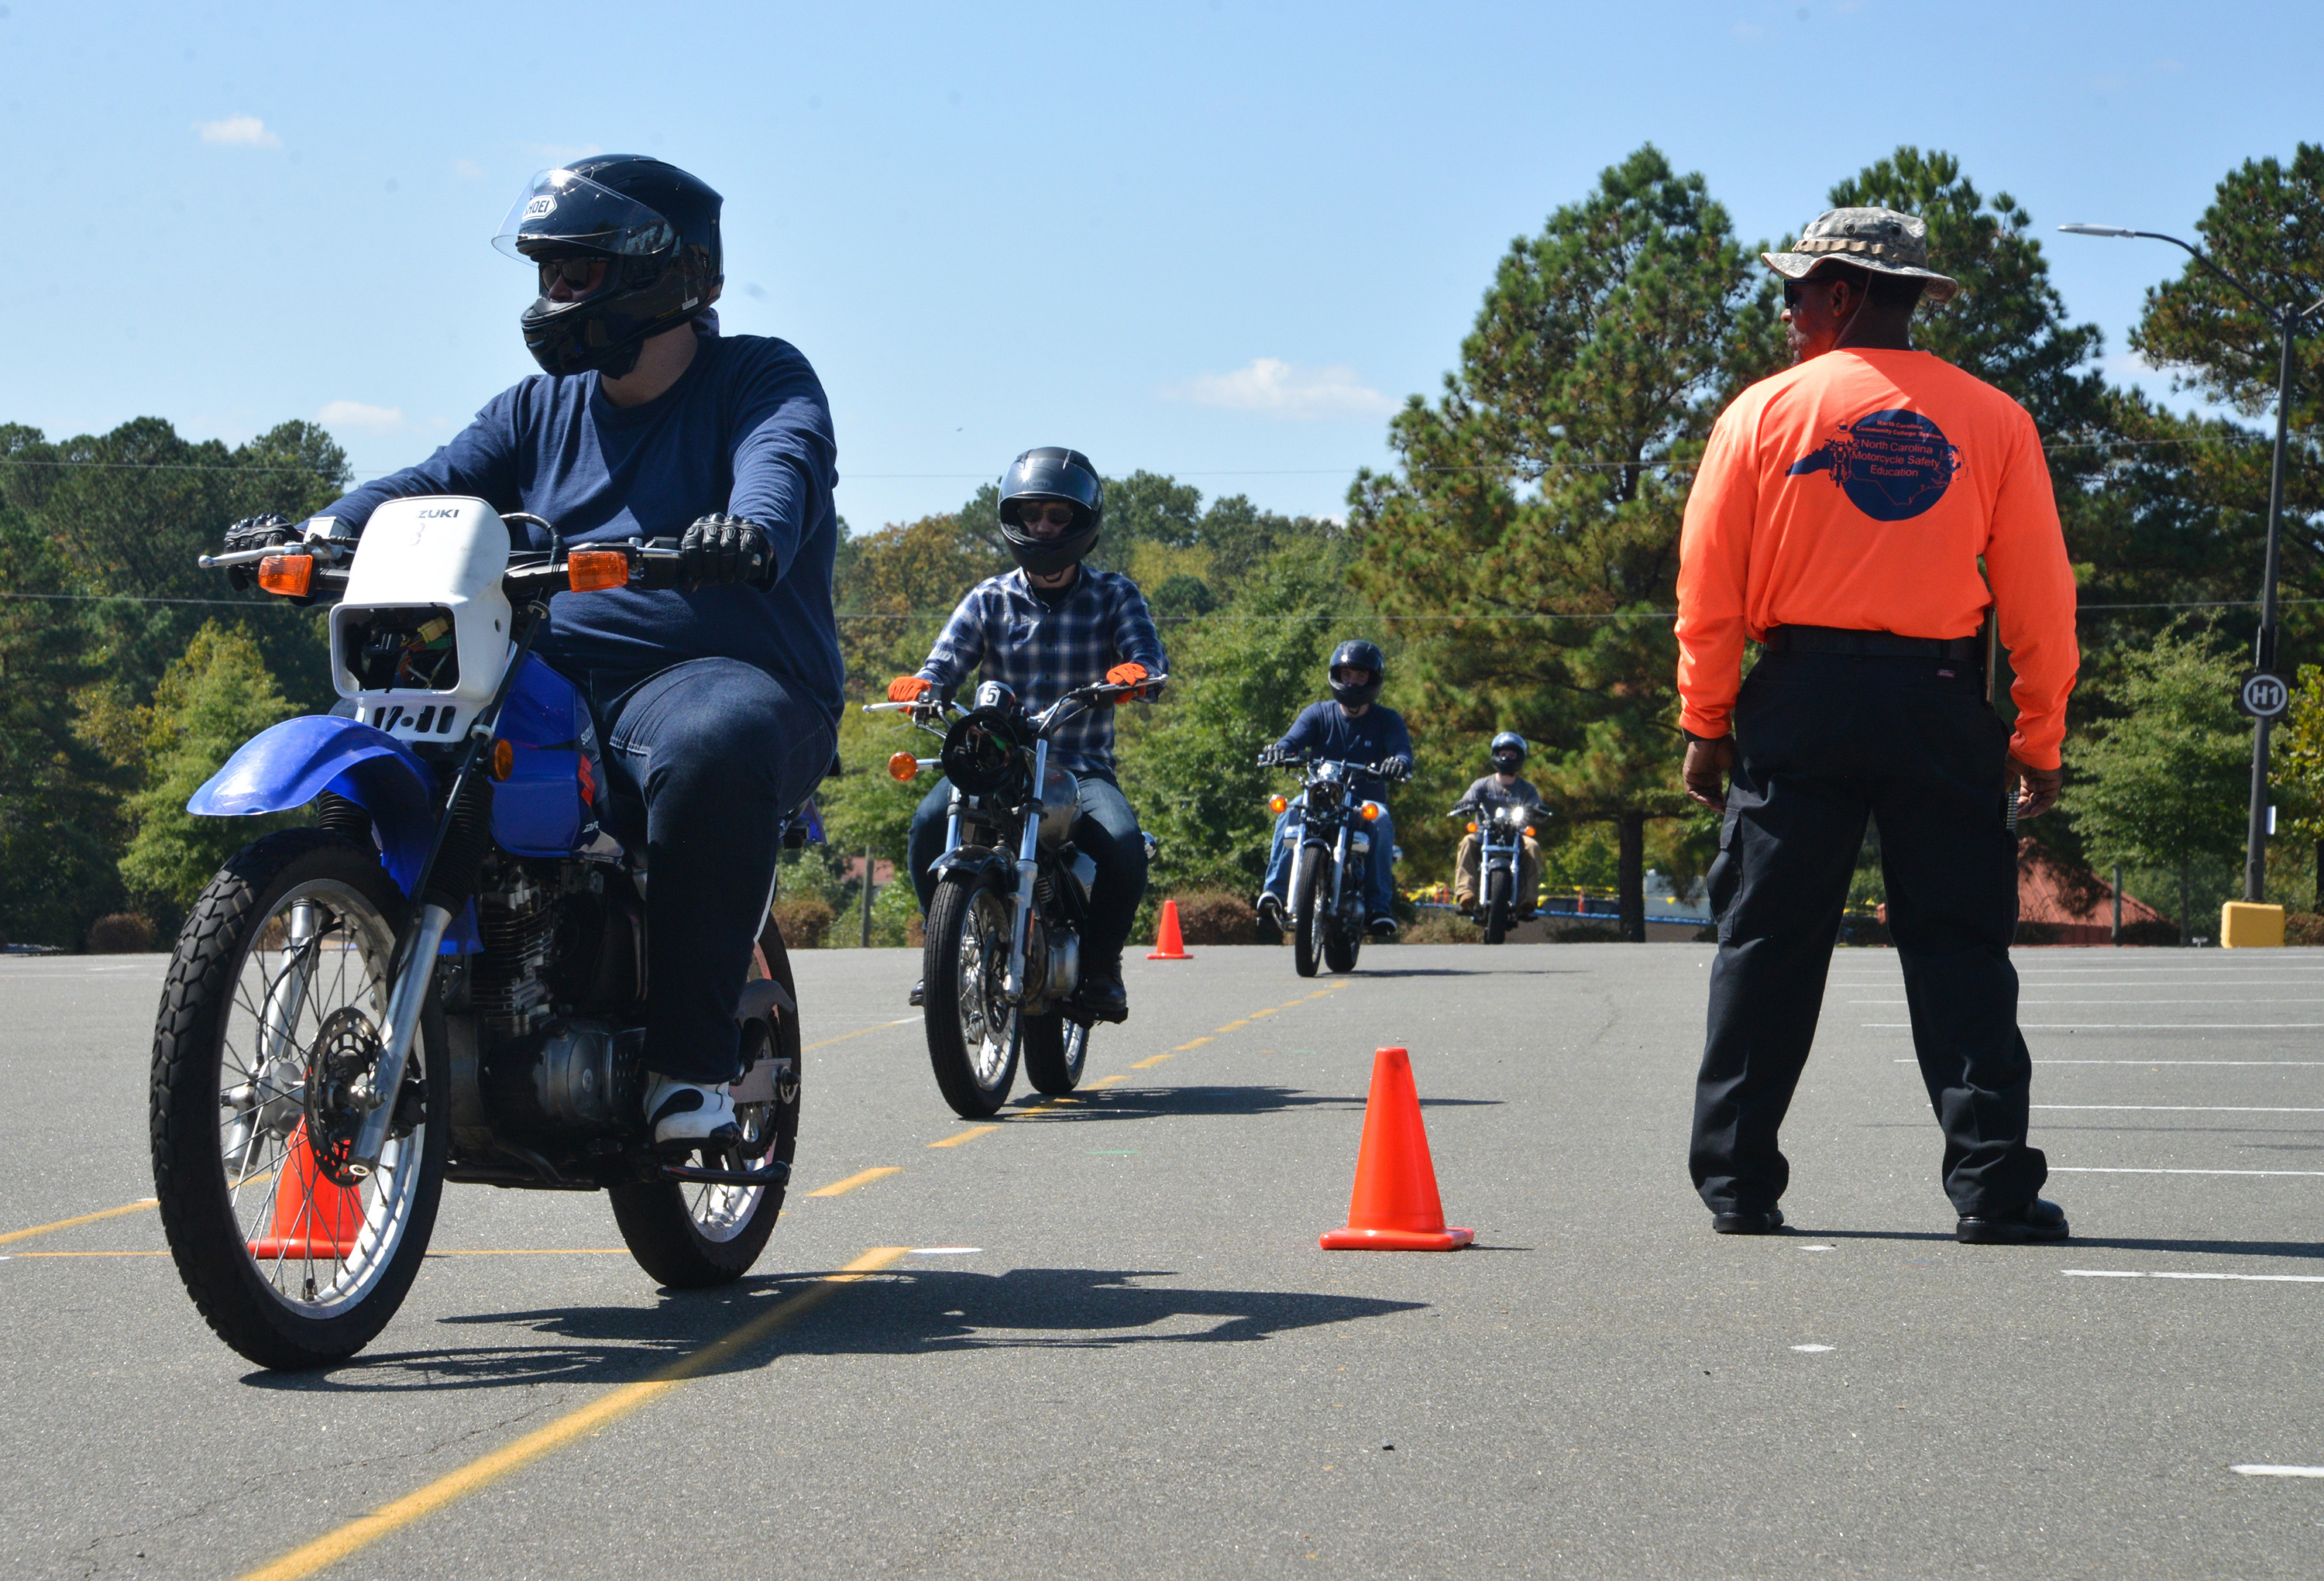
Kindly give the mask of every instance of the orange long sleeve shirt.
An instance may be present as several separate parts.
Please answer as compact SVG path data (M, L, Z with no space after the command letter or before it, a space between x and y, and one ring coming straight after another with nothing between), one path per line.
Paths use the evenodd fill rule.
M1943 639L1976 635L1988 606L1998 602L2001 640L2010 652L2018 718L2010 750L2035 768L2059 766L2065 705L2079 667L2075 588L2039 438L2029 415L2005 393L1925 352L1848 349L1821 355L1748 388L1718 418L1685 509L1677 591L1683 728L1705 738L1727 734L1746 641L1784 624L1836 627Z

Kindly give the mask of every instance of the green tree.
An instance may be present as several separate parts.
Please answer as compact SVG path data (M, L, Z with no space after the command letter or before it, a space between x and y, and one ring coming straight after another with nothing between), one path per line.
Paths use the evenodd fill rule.
M199 818L186 811L187 800L250 738L296 711L276 685L256 642L244 627L206 622L157 687L152 705L144 711L143 786L125 804L134 829L119 867L128 890L179 908L190 905L224 861L256 836L263 826L246 819Z
M2183 942L2192 930L2192 869L2203 859L2232 859L2242 851L2249 782L2248 731L2232 705L2236 664L2212 633L2175 628L2161 633L2148 648L2120 650L2112 691L2123 712L2089 736L2069 740L2066 750L2070 775L2064 799L2091 851L2102 860L2160 869L2177 876L2181 892L2180 924Z
M1390 425L1401 475L1360 474L1351 492L1351 526L1364 547L1358 583L1385 615L1418 621L1428 636L1405 648L1423 679L1421 714L1434 738L1480 738L1508 727L1542 744L1534 777L1569 821L1612 820L1619 833L1625 933L1642 938L1645 823L1688 813L1678 778L1674 642L1666 611L1674 606L1679 529L1688 475L1720 400L1769 347L1768 312L1751 297L1757 267L1699 175L1680 175L1651 144L1604 172L1588 198L1555 210L1538 236L1517 239L1503 260L1436 406L1414 398Z

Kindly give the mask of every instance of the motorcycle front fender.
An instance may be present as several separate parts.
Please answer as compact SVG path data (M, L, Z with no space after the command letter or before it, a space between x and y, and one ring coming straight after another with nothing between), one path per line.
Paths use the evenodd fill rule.
M188 800L188 811L201 816L248 816L296 810L327 790L360 804L371 817L389 874L407 894L417 881L434 833L436 813L431 774L406 745L376 728L339 715L307 715L282 721L245 743ZM472 906L447 932L446 952L466 952L478 947Z
M956 875L967 880L1008 891L1013 888L1016 878L1015 859L1000 851L979 846L961 846L948 851L931 865L930 873L937 884Z

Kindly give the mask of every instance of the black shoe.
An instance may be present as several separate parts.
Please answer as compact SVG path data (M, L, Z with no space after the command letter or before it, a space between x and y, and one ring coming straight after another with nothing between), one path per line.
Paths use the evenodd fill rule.
M1126 1021L1128 1014L1126 990L1118 977L1093 976L1084 979L1075 997L1078 1007L1094 1021L1119 1023Z
M1271 893L1263 891L1257 901L1255 908L1259 924L1279 932L1286 926L1282 899Z
M1717 1234L1755 1236L1782 1233L1785 1219L1779 1208L1756 1211L1729 1211L1714 1213L1712 1227Z
M1398 924L1393 915L1383 915L1370 919L1366 930L1372 938L1385 940L1394 938L1398 931Z
M1477 901L1472 897L1463 897L1456 901L1455 908L1457 915L1464 918L1473 918L1477 914Z
M923 1007L925 1001L925 979L916 981L909 992L908 998L908 1005L913 1007Z
M2056 1203L2039 1199L2005 1212L1985 1212L1960 1217L1955 1236L1960 1243L2013 1245L2062 1242L2069 1238L2070 1228L2064 1209Z

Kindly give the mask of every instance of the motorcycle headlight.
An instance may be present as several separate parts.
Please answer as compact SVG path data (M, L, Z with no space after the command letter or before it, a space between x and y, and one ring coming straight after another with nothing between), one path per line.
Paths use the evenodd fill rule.
M965 795L980 796L1000 793L1023 777L1024 766L1019 722L1004 709L980 707L954 723L947 732L939 755L939 764L946 778Z

